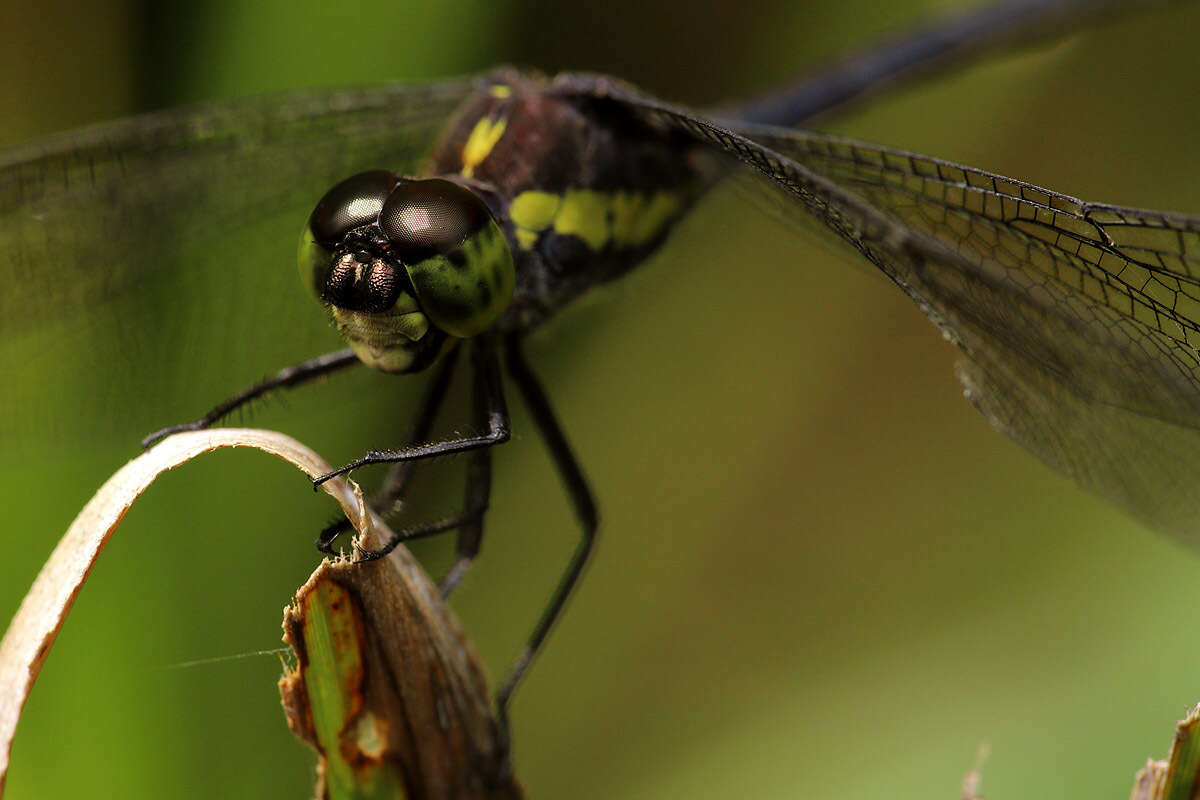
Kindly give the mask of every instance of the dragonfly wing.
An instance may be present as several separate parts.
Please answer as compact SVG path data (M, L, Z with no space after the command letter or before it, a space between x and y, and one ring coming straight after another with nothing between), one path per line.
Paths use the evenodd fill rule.
M1028 361L1031 368L1051 373L1085 398L1191 427L1200 424L1200 326L1200 219L1089 203L997 175L922 156L811 133L763 132L754 139L865 201L891 225L893 237L918 237L947 251L905 258L898 244L862 242L881 267L940 319L968 354L1004 347L1010 357Z
M412 172L424 158L446 120L474 88L473 80L389 86L367 90L287 94L146 115L61 136L0 154L0 370L8 387L0 420L0 443L10 454L22 442L30 453L46 448L46 442L137 441L150 430L196 415L276 368L340 346L325 317L301 286L295 260L300 232L315 203L336 181L370 167Z
M1200 543L1200 430L1138 414L1116 406L1090 401L1047 373L1023 368L1021 362L984 352L961 360L956 369L967 396L995 427L1088 490L1111 499L1155 529L1173 534L1194 545Z
M967 358L958 371L972 401L1001 430L1088 489L1106 495L1154 526L1200 542L1200 330L1200 218L1086 203L1005 177L913 154L801 131L748 126L735 131L686 111L635 96L621 96L658 121L679 128L750 166L872 262L906 292Z
M472 88L469 80L428 85L387 87L370 90L287 94L150 114L70 133L0 154L0 323L0 333L92 308L113 294L132 289L153 274L176 267L178 254L204 247L221 257L217 243L226 232L287 210L301 209L295 219L296 237L310 208L329 186L357 170L374 167L411 171L425 154L444 121Z

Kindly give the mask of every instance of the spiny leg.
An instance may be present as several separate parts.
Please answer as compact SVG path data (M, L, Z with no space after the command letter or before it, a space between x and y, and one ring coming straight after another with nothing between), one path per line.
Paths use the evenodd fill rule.
M489 446L508 440L509 422L499 378L499 364L494 345L490 340L475 340L472 347L473 377L472 391L478 424L489 428L488 434L414 446L398 451L388 451L401 455L414 452L419 454L406 459L425 458L468 450L473 451L467 477L465 502L460 513L440 521L397 531L379 551L360 551L358 561L374 560L387 554L402 542L465 526L468 532L460 541L459 551L477 552L482 525L482 517L488 506L491 482ZM441 452L427 452L437 447L445 447ZM434 386L430 394L435 394L440 390Z
M526 361L519 339L513 336L506 341L507 365L510 377L514 380L549 451L582 528L582 536L540 618L496 694L498 717L505 738L508 732L508 705L514 692L563 609L578 581L593 549L598 521L594 498L581 469L573 454L542 387Z
M476 516L474 520L464 523L457 534L456 547L457 559L438 583L444 599L450 595L465 576L480 551L483 533L484 514L490 502L491 486L491 448L482 448L473 452L467 468L464 502L464 510L475 510ZM487 413L487 399L480 383L476 382L473 388L472 399L475 417L482 419Z
M410 445L428 441L433 425L444 402L461 350L461 346L456 346L444 356L432 381L428 387L409 439ZM418 462L414 461L402 461L394 464L389 468L379 489L372 501L377 510L393 506L404 496Z
M464 516L470 516L460 527L456 542L456 561L439 580L439 588L443 598L448 598L465 576L480 551L483 532L484 516L490 502L491 486L491 449L480 449L472 453L468 469L464 501Z
M443 404L458 360L460 347L456 346L444 356L426 390L409 437L410 446L427 441L432 427ZM385 518L396 510L397 503L403 497L416 465L416 461L403 461L395 464L390 468L380 488L369 500L371 508ZM351 529L350 521L342 516L322 531L315 545L320 551L333 555L333 541Z
M474 523L481 518L482 510L465 508L457 514L438 520L409 527L396 532L380 549L372 551L360 550L353 563L363 563L383 558L403 543L429 537Z
M494 342L489 335L482 335L472 340L472 351L474 380L483 394L486 413L486 433L409 446L397 450L371 451L362 457L313 480L314 489L332 478L363 466L382 463L397 463L435 457L489 447L506 442L510 437L510 426L500 375L499 361Z
M284 368L277 373L219 404L200 419L163 428L145 437L141 443L143 448L148 448L169 435L180 432L207 429L244 405L281 388L291 388L360 362L350 348L342 350L328 353L310 360Z
M490 447L472 451L466 479L464 503L459 514L440 521L402 530L382 549L373 553L360 552L358 561L373 560L385 555L401 543L459 528L456 550L458 558L438 583L443 597L448 597L465 576L481 547L483 516L490 502L491 480ZM426 440L445 398L459 352L457 346L444 359L426 392L409 440L412 445ZM397 501L404 495L418 461L402 461L392 465L378 493L370 499L371 507L383 516L398 511ZM323 531L317 542L318 549L331 554L334 539L351 529L349 521L343 517ZM476 420L486 421L487 410L482 391L473 391Z
M456 547L459 557L438 584L443 596L447 598L465 575L480 548L484 516L489 506L491 490L491 447L482 447L471 451L467 472L463 505L459 513L442 521L397 532L382 549L374 552L361 552L356 561L374 560L387 554L401 543L455 528L459 529ZM473 383L472 392L475 417L480 423L486 419L488 411L488 399L483 380L478 377ZM417 463L410 461L400 465Z

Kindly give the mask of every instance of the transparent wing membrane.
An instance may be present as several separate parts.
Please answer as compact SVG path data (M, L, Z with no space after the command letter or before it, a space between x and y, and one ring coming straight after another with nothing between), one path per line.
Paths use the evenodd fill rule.
M218 244L227 233L290 209L298 235L312 201L338 180L364 167L384 166L411 172L448 116L471 88L469 81L418 86L396 86L373 90L287 94L146 115L53 138L0 155L0 311L0 332L85 309L154 275L177 267L180 253L207 249L213 260L229 258Z
M797 204L869 259L906 292L967 358L958 371L970 398L995 426L1085 487L1109 497L1157 527L1195 542L1200 540L1200 284L1200 218L1088 203L1005 177L914 154L797 130L746 126L736 132L682 110L635 97L624 99L732 156L787 192Z
M47 441L79 443L103 436L132 442L188 409L200 409L243 388L277 368L339 347L339 341L303 293L295 267L299 234L315 202L331 185L357 171L381 167L409 172L418 167L447 118L473 88L470 80L354 91L294 93L151 114L64 135L0 154L0 374L6 375L5 413L0 421L0 443L10 454L19 446L35 450ZM77 409L46 420L46 397Z
M1192 427L1200 423L1196 343L1200 341L1197 231L1200 220L1091 204L996 175L906 153L808 134L779 137L768 134L755 138L868 201L896 225L946 246L952 257L905 266L903 258L887 257L884 268L916 298L940 313L969 355L998 345L1050 373L1083 397Z

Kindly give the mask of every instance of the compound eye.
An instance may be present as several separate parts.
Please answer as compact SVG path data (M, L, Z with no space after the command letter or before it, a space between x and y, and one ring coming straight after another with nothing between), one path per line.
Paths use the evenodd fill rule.
M447 254L461 247L467 240L492 224L492 218L483 200L465 187L447 180L430 179L404 183L391 191L379 214L380 229L402 262L413 264L434 256Z
M508 240L481 197L461 185L440 178L402 183L393 190L379 216L379 229L387 241L388 252L402 262L422 311L437 327L455 337L466 338L482 333L508 308L515 286L515 264Z
M401 181L395 174L385 170L373 170L357 174L337 184L323 196L310 216L308 227L314 240L328 249L335 247L349 231L376 221L389 196Z

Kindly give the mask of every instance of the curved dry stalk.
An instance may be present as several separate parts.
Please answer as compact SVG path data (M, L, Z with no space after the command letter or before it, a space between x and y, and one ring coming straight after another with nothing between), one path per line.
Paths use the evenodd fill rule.
M359 702L333 731L333 751L353 757L361 775L379 776L384 768L412 798L441 796L440 791L465 797L517 797L521 793L506 768L482 668L460 628L423 571L402 547L386 559L364 568L342 562L322 564L298 594L286 624L289 640L299 644L300 666L281 680L290 725L324 753L331 751L311 724L319 714L306 703L320 683L298 681L318 650L314 614L323 617L327 630L353 635L320 650L323 661L352 669L329 674L344 687L357 686ZM330 466L304 445L279 433L250 429L223 429L175 435L117 470L80 512L38 575L0 643L0 795L3 791L13 737L23 705L84 580L128 509L159 475L207 452L228 447L251 447L282 458L312 476L328 473ZM335 478L321 487L339 502L358 531L367 538L390 535L385 525L369 511L356 484ZM343 796L370 796L361 785ZM374 757L379 765L365 773L361 768ZM346 677L359 674L357 685Z

